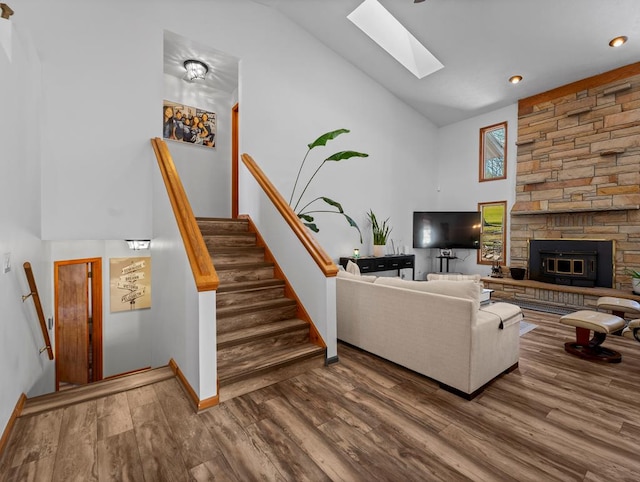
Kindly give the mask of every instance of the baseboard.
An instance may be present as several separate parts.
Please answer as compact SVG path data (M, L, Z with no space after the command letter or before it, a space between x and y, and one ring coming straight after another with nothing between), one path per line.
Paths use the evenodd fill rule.
M190 399L194 407L197 412L201 411L219 404L219 385L217 389L217 395L206 399L200 400L197 394L184 375L173 358L171 358L168 364L175 374L181 385Z
M143 372L150 370L151 370L152 366L149 366L145 367L129 371L116 374L108 376L109 377L103 377L102 380L109 380L126 376Z
M19 417L21 413L27 398L23 392L19 398L13 411L9 419L0 439L0 459L2 459L4 449L8 441L11 434L17 418Z
M335 356L326 358L325 362L325 366L328 366L332 364L340 362L339 361L339 359L337 355Z

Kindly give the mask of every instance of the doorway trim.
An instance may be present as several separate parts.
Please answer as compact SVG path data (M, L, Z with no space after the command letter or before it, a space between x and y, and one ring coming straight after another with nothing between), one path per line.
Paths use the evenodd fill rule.
M231 201L232 209L232 218L237 219L239 214L238 197L239 146L239 105L237 102L232 108L232 150L231 189L232 197Z
M59 266L75 264L91 264L91 281L90 285L91 295L91 308L93 329L91 345L92 347L92 356L93 382L102 380L103 376L103 338L102 321L103 317L102 308L102 258L86 258L82 259L78 259L58 261L54 261L54 313L56 356L55 383L55 390L59 391L59 384L57 364L58 342L58 292L59 288L58 277Z

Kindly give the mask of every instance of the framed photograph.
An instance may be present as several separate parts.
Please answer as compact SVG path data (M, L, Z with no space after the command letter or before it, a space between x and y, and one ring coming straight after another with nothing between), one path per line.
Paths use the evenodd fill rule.
M114 312L129 311L148 308L151 308L151 257L131 257L127 258L110 258L110 312Z
M506 253L507 201L496 202L478 203L478 210L481 214L481 222L480 249L478 249L478 264L486 264L490 265L499 262L504 262L506 259L504 254Z
M480 129L480 153L479 180L480 182L493 180L506 179L507 175L507 166L506 162L507 156L507 121L497 124L485 127Z
M216 127L217 125L216 114L205 110L165 100L163 103L163 138L180 142L213 148L216 144Z

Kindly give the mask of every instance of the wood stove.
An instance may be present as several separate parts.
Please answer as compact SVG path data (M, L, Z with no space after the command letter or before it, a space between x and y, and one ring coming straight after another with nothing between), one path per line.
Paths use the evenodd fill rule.
M556 284L589 287L613 287L613 241L591 240L574 240L561 239L557 240L529 240L529 279Z

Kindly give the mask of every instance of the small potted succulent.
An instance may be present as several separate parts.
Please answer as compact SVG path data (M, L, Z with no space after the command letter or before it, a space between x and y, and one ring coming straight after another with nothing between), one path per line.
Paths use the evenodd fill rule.
M632 284L632 289L635 294L640 294L640 271L632 269L626 268L625 273L631 276Z
M380 225L372 209L366 214L372 226L374 256L379 257L384 255L384 248L387 242L390 233L392 229L388 224L389 218L385 219Z

